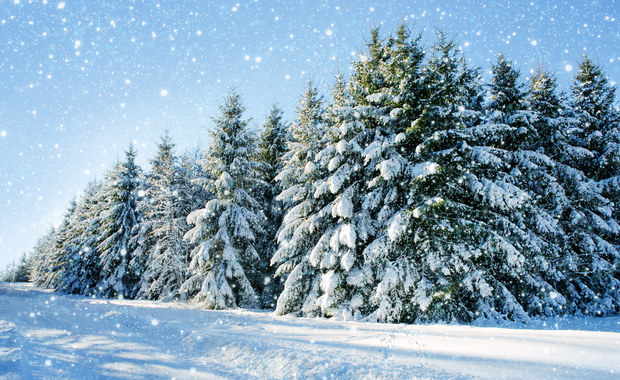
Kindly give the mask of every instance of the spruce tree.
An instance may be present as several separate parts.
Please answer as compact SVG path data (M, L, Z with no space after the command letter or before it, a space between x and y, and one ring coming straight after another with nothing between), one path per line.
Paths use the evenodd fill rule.
M546 216L531 207L530 194L514 180L513 155L505 147L523 143L518 132L528 120L515 115L524 96L517 88L505 88L501 86L514 86L518 77L502 58L493 74L508 78L493 78L489 123L482 120L479 85L470 78L480 78L476 70L469 69L452 40L440 33L424 72L427 91L422 114L408 130L408 138L415 147L410 211L394 219L388 231L399 255L395 261L401 265L389 279L392 283L400 281L399 289L404 301L391 320L409 321L422 320L453 320L468 321L478 318L496 318L529 319L529 314L544 313L558 305L546 299L539 286L544 283L535 254L549 247L527 221L532 217ZM514 128L505 123L515 123ZM513 95L504 97L500 93Z
M257 160L256 139L247 126L249 121L243 118L244 107L237 92L231 91L220 108L220 113L214 120L215 126L211 134L211 145L202 164L206 172L214 178L207 180L207 189L214 194L215 198L207 202L206 207L193 211L187 218L188 224L195 225L186 233L185 238L192 243L198 244L191 254L190 268L192 275L183 285L181 291L188 293L201 288L193 300L208 308L217 309L240 307L259 307L259 296L266 281L262 269L264 261L268 260L263 253L259 253L256 248L261 236L265 231L265 219L261 205L252 195L256 188L263 185L260 174L261 165Z
M283 113L275 104L266 119L258 144L259 156L261 161L264 165L263 176L266 186L262 187L258 197L263 205L264 212L268 222L260 249L271 258L277 249L277 233L283 217L283 203L275 199L282 189L275 178L282 169L284 164L282 160L288 148L288 144L290 140L289 127L283 120ZM277 297L281 290L281 285L279 281L274 281L275 269L272 265L263 269L270 281L266 284L261 298L264 305L275 308Z
M183 235L189 229L186 220L188 214L207 198L204 195L200 197L190 179L187 171L179 165L178 160L174 153L174 144L167 130L161 138L155 158L151 161L152 165L152 172L147 177L147 193L142 204L143 212L143 223L145 231L145 241L143 245L146 255L144 275L142 277L139 296L144 298L168 300L179 298L179 289L185 281L189 265L189 255L194 245L183 239Z
M617 210L613 197L613 184L613 180L595 181L581 170L589 170L588 162L594 158L597 151L587 144L583 109L573 109L570 103L561 99L557 102L556 85L548 73L539 72L532 80L531 106L539 115L539 135L550 137L544 139L541 147L554 160L551 164L543 165L547 175L558 180L555 184L540 178L531 182L538 185L539 204L547 209L558 222L558 228L563 236L562 251L557 261L561 271L556 278L556 286L567 300L564 312L602 315L618 312L618 295L617 291L619 275L617 267L619 262L618 239L620 230L616 219L612 216ZM596 71L590 62L584 62L584 71ZM585 102L585 93L577 97ZM590 132L594 137L598 135L594 130Z
M306 246L299 264L292 273L311 290L299 293L296 303L289 302L290 310L308 315L340 316L346 318L363 316L373 308L369 300L375 284L374 275L379 282L383 276L390 245L385 231L390 219L406 201L407 183L394 180L406 175L408 162L404 156L404 131L419 105L417 97L422 85L418 75L423 55L417 41L403 23L396 34L385 40L380 39L378 29L373 28L366 50L355 64L355 71L348 86L340 75L333 89L333 103L326 114L327 133L324 140L325 148L319 152L311 165L314 169L319 168L325 173L313 181L315 190L312 195L315 208L306 210L306 219L321 226L306 232L304 241L313 243ZM298 284L291 284L290 276L284 294L290 289L299 290ZM293 298L281 297L278 305ZM382 295L372 301L381 302Z
M290 140L288 124L283 121L283 112L278 106L274 104L263 126L263 130L258 143L259 154L263 163L267 164L266 169L265 177L268 182L272 181L283 166L282 158L287 149L287 145Z
M278 298L276 309L276 314L284 314L306 312L305 306L314 307L307 299L316 299L319 284L311 274L317 271L310 263L308 254L318 240L318 231L323 230L320 212L325 205L315 199L316 181L323 177L326 169L315 164L316 155L321 150L326 130L324 100L313 83L309 81L297 108L297 119L291 126L291 140L283 159L284 166L275 178L283 190L275 199L283 203L285 212L277 238L279 246L271 260L271 265L276 266L276 276L285 279L284 289Z
M139 215L137 209L138 178L140 174L140 169L135 162L136 153L131 143L125 154L125 160L121 163L117 163L111 171L107 174L101 223L101 233L100 242L97 248L100 254L101 278L97 288L97 294L104 297L118 297L133 298L137 291L138 277L129 269L129 264L133 257L136 247L134 238L138 231Z
M96 286L100 280L100 271L99 252L97 247L100 242L100 230L103 199L103 184L97 181L90 182L77 204L76 214L72 224L72 239L67 244L67 253L68 257L66 270L62 279L60 289L65 292L77 294L90 294L96 291Z
M77 205L76 198L71 200L70 205L64 216L61 224L53 231L53 239L49 240L47 245L41 248L46 249L46 254L40 258L42 261L37 276L36 284L43 287L56 290L60 288L63 278L66 274L67 267L70 259L70 256L68 251L71 247L70 243L73 237L71 229L75 218Z
M618 176L620 172L620 133L618 129L620 121L619 115L615 107L615 87L610 85L600 66L596 64L585 55L579 65L579 71L571 87L572 103L576 117L579 121L579 127L574 136L578 145L590 152L578 165L584 172L589 177L595 180L603 180Z
M415 166L412 147L406 133L407 128L420 117L426 88L422 72L425 54L420 43L421 35L415 36L404 22L385 42L382 49L368 47L369 51L376 50L383 52L383 57L378 57L380 62L376 67L374 74L383 78L384 87L372 91L360 73L367 71L364 61L356 62L352 83L353 94L359 93L356 89L367 88L368 95L362 98L354 95L361 106L373 108L373 116L361 120L372 135L372 140L363 151L364 164L368 173L361 209L371 217L376 233L369 238L362 252L363 265L355 277L360 279L352 305L358 307L360 313L369 315L369 319L385 321L398 320L405 295L402 286L406 274L404 270L403 255L393 247L388 234L388 229L392 222L406 211L409 204L409 184L412 179L411 174Z
M17 261L13 261L5 270L6 271L0 273L0 281L9 282L29 282L30 264L31 260L24 252L18 259Z
M55 228L50 228L45 234L36 241L31 256L30 281L37 286L44 286L46 280L47 272L49 268L47 260L52 254L54 246L55 234Z

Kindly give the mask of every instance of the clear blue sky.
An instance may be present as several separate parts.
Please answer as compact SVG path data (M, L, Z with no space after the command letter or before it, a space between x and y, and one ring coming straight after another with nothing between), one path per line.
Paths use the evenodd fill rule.
M351 61L359 51L371 25L380 25L386 34L404 19L425 33L425 42L430 45L435 27L454 35L471 63L487 72L500 51L518 64L525 78L539 62L557 74L560 85L566 89L584 50L603 66L612 81L620 81L620 34L618 2L611 0L589 1L360 1L176 1L0 0L0 269L31 246L51 226L59 222L72 197L79 193L90 179L100 178L132 140L136 145L144 168L163 129L168 128L180 151L208 144L207 131L228 87L235 86L242 95L255 127L260 126L274 101L280 103L288 120L293 119L296 102L310 74L325 92L338 67L348 73Z

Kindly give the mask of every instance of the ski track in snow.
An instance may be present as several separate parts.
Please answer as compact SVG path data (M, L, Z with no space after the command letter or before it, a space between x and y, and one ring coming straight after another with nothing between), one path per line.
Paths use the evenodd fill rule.
M525 326L505 323L501 327L454 325L400 325L285 317L277 317L266 311L209 311L178 303L98 299L62 294L36 288L29 284L0 284L0 379L84 379L117 378L128 379L155 378L198 379L236 378L262 379L266 378L425 379L512 378L612 379L620 377L620 318L568 318L537 321Z

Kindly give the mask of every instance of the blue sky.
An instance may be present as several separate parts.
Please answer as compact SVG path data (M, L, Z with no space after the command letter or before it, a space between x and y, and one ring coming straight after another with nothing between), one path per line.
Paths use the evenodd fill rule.
M293 119L296 102L309 75L314 78L325 93L338 67L348 73L352 59L359 53L371 25L381 26L385 35L403 20L424 33L426 46L432 43L434 30L439 27L455 37L470 63L483 69L485 76L500 50L520 67L524 80L539 62L557 75L560 86L566 88L576 71L578 60L585 51L602 65L613 83L620 80L620 10L617 1L377 1L178 1L0 0L0 268L31 247L38 237L62 218L71 198L84 189L87 181L101 177L131 141L137 145L141 165L146 168L160 134L167 127L177 144L177 151L208 145L207 130L228 88L234 85L242 95L255 128L259 128L274 101L280 104L289 120Z

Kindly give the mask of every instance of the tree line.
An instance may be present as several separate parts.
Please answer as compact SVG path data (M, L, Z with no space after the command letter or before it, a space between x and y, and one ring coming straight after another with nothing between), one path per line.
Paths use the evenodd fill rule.
M615 90L598 64L584 55L568 92L560 92L554 76L540 65L526 82L512 62L501 54L492 66L490 82L484 84L479 68L470 67L455 42L439 31L432 46L425 48L419 35L403 24L387 37L372 28L364 50L354 62L350 77L338 73L326 99L310 81L301 97L293 123L284 122L282 111L274 105L259 135L250 129L241 97L231 90L216 114L207 151L177 157L169 135L162 136L151 171L144 173L136 164L133 146L101 181L92 182L68 210L61 225L40 238L27 260L31 282L70 293L112 297L190 301L210 309L243 308L274 308L277 314L350 318L389 322L444 321L472 321L481 317L527 321L533 317L571 314L608 315L620 312L620 270L618 207L620 156L619 112L615 102Z

